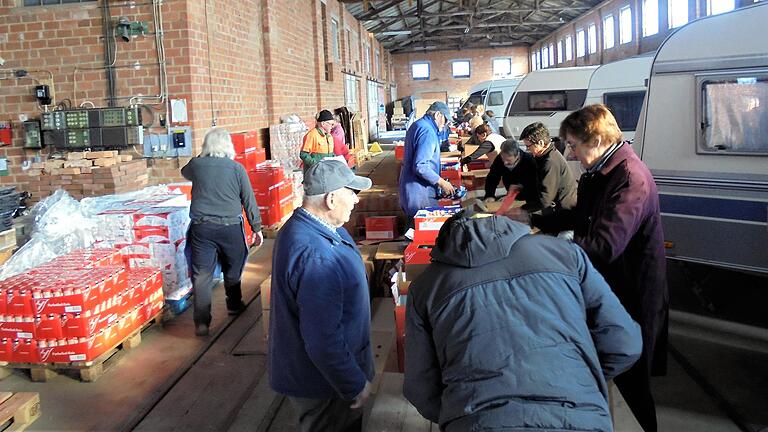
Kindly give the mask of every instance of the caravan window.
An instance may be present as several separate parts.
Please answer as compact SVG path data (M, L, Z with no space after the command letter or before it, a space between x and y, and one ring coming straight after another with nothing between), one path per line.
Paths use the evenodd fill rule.
M487 105L492 106L496 106L505 104L504 103L503 92L499 91L493 91L495 92L491 92L488 96L488 100Z
M565 92L560 91L558 92L543 92L529 93L528 98L528 107L529 111L549 111L566 110L567 106L567 97Z
M614 116L616 120L620 130L624 132L636 130L637 125L645 94L645 91L639 91L637 92L631 92L609 93L604 94L604 102Z
M757 74L722 77L699 77L700 89L700 113L701 117L698 151L704 153L768 154L768 74Z
M487 90L478 91L470 94L469 98L465 101L461 108L467 108L474 105L483 104L484 100Z

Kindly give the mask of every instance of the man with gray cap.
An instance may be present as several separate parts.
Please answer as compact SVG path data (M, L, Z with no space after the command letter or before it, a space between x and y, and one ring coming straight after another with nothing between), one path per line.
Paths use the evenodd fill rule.
M302 431L362 431L362 408L370 395L374 369L370 338L370 298L364 265L356 245L342 225L349 220L354 205L359 202L356 194L373 186L370 179L357 176L341 161L325 159L310 167L304 177L304 201L279 232L273 252L271 296L271 314L269 328L269 376L272 389L287 396L292 403Z
M408 129L405 140L404 157L402 164L399 189L400 195L400 204L408 219L408 224L412 226L414 214L420 209L437 205L437 201L441 195L453 195L455 191L454 187L447 180L440 178L440 144L439 135L441 131L445 130L453 118L447 105L442 102L433 102L423 117L412 124Z

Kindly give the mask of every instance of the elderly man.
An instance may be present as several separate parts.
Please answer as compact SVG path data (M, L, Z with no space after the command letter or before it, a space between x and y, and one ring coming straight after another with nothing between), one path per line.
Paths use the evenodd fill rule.
M326 160L309 167L304 178L304 201L282 228L273 251L269 345L269 369L270 385L276 392L286 395L292 403L302 431L360 431L362 426L362 408L370 394L374 370L370 336L370 298L364 265L356 245L342 225L347 222L358 199L356 193L371 188L371 179L357 176L341 161Z
M513 139L508 139L501 144L499 156L494 159L486 179L484 201L491 202L496 200L496 190L501 180L505 189L509 190L511 186L516 185L520 186L520 190L517 196L518 200L526 201L522 208L532 207L537 204L539 195L538 186L538 181L535 162L532 156L520 150L518 142Z
M561 209L571 209L576 205L577 183L570 171L564 158L551 142L549 133L545 125L539 122L526 126L519 136L528 151L534 157L537 167L539 183L539 197L537 205L526 208L529 212L539 211L546 213Z
M446 128L452 117L448 106L442 102L434 102L429 107L424 116L413 124L407 131L405 140L404 157L402 164L399 190L400 194L400 204L408 219L410 225L416 212L423 208L437 205L437 201L441 195L452 195L456 192L454 188L447 180L440 178L440 133Z
M181 174L192 183L192 198L190 210L191 222L188 239L191 249L192 278L194 293L194 321L196 325L195 333L199 336L208 336L211 319L211 302L212 278L218 259L223 272L227 308L230 314L238 314L245 308L241 291L241 278L248 252L244 236L242 215L243 209L254 234L254 243L257 247L262 241L260 214L248 176L243 166L233 161L235 152L230 135L226 130L214 128L205 135L202 153L182 168Z
M321 110L316 119L316 127L307 132L303 139L303 144L299 156L303 163L305 170L327 157L334 157L334 140L331 132L336 123L333 114L327 110Z
M461 213L447 221L440 231L429 268L410 285L406 312L405 367L404 395L424 417L439 424L442 431L504 430L509 431L554 430L612 431L606 382L630 367L640 356L642 345L640 329L621 304L601 275L595 270L583 250L572 243L548 236L531 236L528 226L501 216L474 219Z

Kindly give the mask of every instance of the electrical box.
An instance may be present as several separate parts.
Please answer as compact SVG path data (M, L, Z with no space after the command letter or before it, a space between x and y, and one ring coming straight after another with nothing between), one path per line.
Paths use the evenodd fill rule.
M70 111L65 111L65 123L67 129L86 129L90 127L89 116L87 110L74 110Z
M11 123L0 123L0 146L6 146L12 144L12 127Z
M36 120L23 121L24 141L23 147L27 149L41 149L43 145L42 139L42 135L40 126L40 122Z
M125 124L128 126L142 126L142 119L141 110L138 106L129 107L125 108Z
M64 116L64 111L54 111L52 112L46 112L42 114L41 119L41 128L43 131L50 130L64 130L66 127Z
M101 109L100 112L100 127L111 127L126 126L126 112L124 108L109 108L107 109Z
M144 130L143 126L130 126L126 127L127 141L129 145L143 145L144 139Z
M66 149L67 140L66 139L66 131L62 130L44 130L42 134L43 140L43 145L46 146L52 147L58 150Z
M186 140L185 130L183 129L174 128L170 132L172 147L176 149L186 147L188 144Z
M143 145L144 149L144 156L149 157L163 158L168 157L192 156L192 138L191 127L187 126L177 126L168 129L168 135L147 134L144 137Z
M66 137L66 149L82 149L86 148L91 147L91 137L90 130L86 129L82 129L78 130L68 130Z
M101 129L102 135L102 146L106 148L115 149L122 149L129 146L127 132L127 128L123 127L106 127Z

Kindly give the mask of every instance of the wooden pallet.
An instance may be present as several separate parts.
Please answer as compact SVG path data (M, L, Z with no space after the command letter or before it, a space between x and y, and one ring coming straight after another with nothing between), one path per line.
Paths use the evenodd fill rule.
M265 239L276 239L279 229L285 224L292 214L292 213L287 215L279 222L268 227L262 228L262 232Z
M8 393L4 392L0 394L0 427L4 432L9 431L21 431L25 429L40 416L40 399L38 393Z
M3 369L29 369L31 380L35 382L46 382L58 375L60 370L76 370L82 382L93 382L103 375L104 371L104 364L110 359L120 350L128 351L137 347L141 342L141 333L146 329L153 324L161 325L163 312L162 310L139 329L120 341L94 360L82 362L77 362L41 364L37 363L10 363L0 364Z

